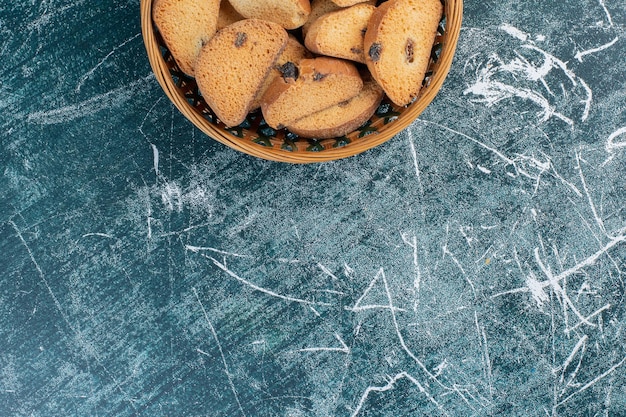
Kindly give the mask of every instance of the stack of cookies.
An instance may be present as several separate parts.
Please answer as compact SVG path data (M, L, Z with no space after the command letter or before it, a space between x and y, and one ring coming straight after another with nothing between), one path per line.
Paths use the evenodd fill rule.
M443 10L441 0L293 0L153 0L153 21L181 70L196 79L200 92L209 106L225 125L230 127L241 124L250 112L260 109L267 124L275 129L285 128L300 136L320 139L347 135L369 120L385 95L398 106L407 106L418 96L430 59L430 55Z

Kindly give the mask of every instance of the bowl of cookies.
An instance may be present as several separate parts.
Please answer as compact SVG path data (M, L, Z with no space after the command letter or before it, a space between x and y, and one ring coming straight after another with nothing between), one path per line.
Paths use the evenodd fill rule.
M184 116L208 136L234 149L263 159L294 163L322 162L356 155L389 140L415 120L436 96L451 66L460 31L462 16L462 0L141 0L141 26L148 57L156 78L168 97Z

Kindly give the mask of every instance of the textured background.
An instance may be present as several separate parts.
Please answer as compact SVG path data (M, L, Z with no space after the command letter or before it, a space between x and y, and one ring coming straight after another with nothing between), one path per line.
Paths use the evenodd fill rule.
M326 164L294 166L253 159L208 139L183 118L165 97L149 68L140 33L138 1L55 0L12 2L1 0L0 19L0 415L7 416L617 416L626 415L626 181L626 11L622 0L524 1L467 1L458 51L450 75L435 101L408 130L364 155Z

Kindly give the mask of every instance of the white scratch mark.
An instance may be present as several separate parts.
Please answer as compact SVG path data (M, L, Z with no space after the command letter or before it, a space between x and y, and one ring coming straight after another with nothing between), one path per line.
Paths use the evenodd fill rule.
M299 349L294 352L297 352L339 352L347 354L350 354L350 348L346 344L338 333L334 333L335 338L338 340L342 347L315 347Z
M582 349L578 365L572 375L570 379L570 384L575 376L578 370L586 349L586 343L589 336L585 335L580 338L570 354L563 363L560 368L561 369L560 382L564 384L565 374L566 370L573 360L578 352L578 351Z
M421 287L421 283L422 279L420 266L418 260L418 247L417 236L415 235L409 238L406 234L402 233L401 235L403 242L409 246L412 250L412 257L413 265L415 276L413 282L413 287L415 294L414 311L416 311L419 304Z
M313 290L319 292L323 292L331 294L340 295L346 295L346 293L341 291L334 290L328 289L320 289L316 290Z
M452 392L456 392L471 407L469 403L457 389L448 387L439 380L436 376L432 374L419 358L409 349L400 330L395 312L396 310L393 304L390 290L382 267L379 272L383 282L388 301L388 310L390 311L394 328L400 344L402 348L409 357L414 360L424 373L438 385L444 389Z
M204 251L208 251L216 253L223 255L236 257L243 258L253 258L252 256L235 253L217 249L212 247L206 247L194 246L186 244L184 249L197 253Z
M496 257L498 251L494 252L493 252L491 256L487 256L493 249L493 245L490 245L485 251L475 262L475 264L477 264L481 262L485 265L489 265L494 258Z
M445 255L448 255L466 278L467 280L467 275L459 261L456 258L456 257L448 250L447 245L442 247L443 252L445 258ZM473 284L470 283L473 289Z
M556 111L546 98L535 91L525 88L518 88L502 82L493 80L492 77L496 72L489 69L482 70L476 83L464 90L464 94L471 94L484 97L473 101L484 103L488 108L505 99L518 98L530 101L538 105L542 110L538 113L543 123L552 117L556 117L571 126L574 124L573 120L566 116Z
M231 376L221 344L219 341L217 333L212 323L211 322L195 288L192 287L193 292L198 302L203 313L205 319L209 327L211 333L216 343L219 350L224 368L225 373L229 382L230 387L234 395L240 411L243 416L245 417L246 415L242 407L236 390ZM207 353L197 349L198 353L205 354L203 355L209 356Z
M95 232L96 233L88 233L84 234L81 236L82 238L94 236L107 238L111 239L115 239L114 238L113 236L108 234Z
M583 51L580 51L575 54L575 58L580 62L582 62L582 57L591 54L604 50L614 45L619 39L619 37L615 37L613 40L605 44L598 47Z
M514 167L516 174L509 172L506 174L515 178L518 174L533 180L538 181L539 179L539 175L544 172L551 167L553 172L553 175L573 190L577 195L582 197L582 193L572 184L559 175L549 157L545 162L539 161L537 159L523 155L517 155L515 159L513 159L505 155L497 149L481 141L461 132L440 124L420 118L418 121L436 126L465 138L485 149L493 153L502 160L506 164ZM522 164L527 162L533 167L540 170L540 174L538 175L533 175L524 169Z
M407 136L412 157L416 176L421 195L425 194L424 193L423 185L422 185L417 153L414 142L413 137L413 133L411 129L407 129Z
M282 258L281 256L281 258L277 258L277 261L281 263L285 263L294 264L301 263L301 261L297 259Z
M539 254L539 248L534 249L535 260L548 279L548 280L540 284L544 286L551 286L555 293L559 295L563 302L564 315L567 312L566 307L571 309L581 322L591 327L595 327L596 325L588 321L579 311L573 303L565 291L561 286L558 280L555 279L553 274L549 268L544 264ZM569 331L569 327L564 330L567 334Z
M593 96L592 90L591 89L583 79L579 78L579 80L581 84L586 92L587 96L588 97L580 102L585 105L584 109L583 114L581 117L581 121L586 121L588 118L590 112Z
M112 49L111 51L90 70L80 79L74 91L78 93L84 84L84 83L102 64L118 50L127 44L142 35L138 32L137 34L126 40Z
M36 260L29 246L20 231L16 224L11 220L7 221L14 229L18 238L26 250L28 254L31 261L35 267L37 271L41 281L44 285L53 301L55 306L61 315L61 316L69 328L72 332L77 333L73 326L71 324L58 299L52 290L47 280L43 271Z
M353 312L358 312L370 310L383 309L389 309L393 308L396 311L406 312L407 310L402 308L396 307L391 307L387 305L377 304L372 304L368 305L362 306L344 307L345 310Z
M152 83L146 83L154 78L154 73L147 76L111 91L101 94L95 96L82 102L54 109L39 111L28 114L27 121L31 123L46 125L62 123L93 114L108 108L118 107L134 97L140 96L151 87Z
M392 309L400 311L406 311L406 310L389 305L373 304L361 306L360 304L372 289L378 280L382 276L384 280L384 272L381 268L372 280L368 286L363 293L355 303L353 307L344 307L347 311L358 312L367 310L380 309Z
M259 214L259 213L255 211L246 215L242 222L241 222L234 226L228 231L230 236L233 236L238 233L246 229L255 221Z
M330 277L335 280L339 280L332 272L332 271L322 264L318 262L317 265L322 271L323 272Z
M556 170L556 169L552 163L551 162L552 171L553 175L572 190L578 197L582 197L583 196L581 192L575 185L568 181L563 178Z
M536 278L532 270L526 278L526 286L531 293L532 297L536 302L538 307L542 308L544 304L549 301L549 296L545 292L542 285Z
M474 311L475 324L477 331L479 342L483 350L483 358L485 378L488 382L490 395L493 396L492 370L487 341L485 332L484 328L479 325L478 319L478 315L476 311Z
M560 68L574 86L578 85L576 81L577 77L567 66L566 62L558 58L542 49L530 44L522 45L522 48L533 50L538 52L542 54L546 60L550 61L552 64L556 65L556 67Z
M524 42L528 40L529 35L526 33L522 31L517 28L506 23L503 23L499 28L499 29L516 38Z
M212 223L206 222L208 223L203 223L191 225L185 228L180 230L167 232L159 234L159 237L178 236L182 243L182 240L181 235L182 235L192 230L208 226ZM198 250L202 249L203 248L198 248ZM197 247L192 247L195 248ZM187 248L190 249L192 248Z
M159 173L159 153L158 149L154 144L150 143L153 153L153 167L158 181Z
M616 138L625 134L626 134L626 127L623 127L610 134L605 145L605 148L608 153L611 153L616 150L622 148L626 148L626 138L621 141L615 141Z
M598 214L586 183L585 177L584 177L581 165L581 159L580 154L576 151L576 161L577 163L576 168L578 171L582 186L586 196L593 215L600 230L607 236L609 236L605 228L602 218Z
M452 259L453 263L458 267L467 283L470 285L474 297L478 296L477 295L475 287L472 281L467 274L461 264L458 260L448 248L446 243L442 248L443 254L448 256Z
M87 348L88 343L83 340L81 332L71 324L58 299L52 290L41 268L36 260L32 251L15 223L11 220L7 221L14 229L18 238L27 251L31 261L35 267L42 283L43 283L52 299L55 306L59 312L63 320L71 331L81 344L81 348L88 353L82 353L86 356L89 355L101 366L112 381L114 385L124 396L130 403L132 408L137 409L129 395L124 390L113 374L109 370L101 361L99 357L91 345ZM40 346L40 351L44 351L44 348Z
M555 409L563 405L572 398L577 395L583 392L612 373L626 362L626 356L621 361L614 365L606 371L584 385L579 389L555 405Z
M294 230L295 230L295 234L298 240L301 241L302 241L301 236L300 236L298 228L296 223L292 221Z
M183 211L183 201L182 196L183 194L179 185L174 182L166 182L161 192L161 198L163 203L169 211L175 211L179 213Z
M465 240L468 246L472 248L472 242L474 242L474 238L470 236L465 232L467 231L471 231L473 227L469 226L460 226L458 230Z
M152 220L150 212L149 213L147 217L147 239L150 240L151 240L152 236L152 232L151 221Z
M596 291L592 291L590 286L588 282L585 281L580 287L576 295L576 300L579 301L580 296L583 295L594 295L598 293Z
M54 19L58 16L62 16L66 11L70 9L83 4L85 0L79 0L68 5L61 7L46 7L46 11L36 19L32 21L26 26L25 30L26 34L35 30L40 31ZM41 5L46 5L47 6L45 2L42 2ZM48 9L52 9L52 11L48 12Z
M438 376L442 374L442 373L449 365L446 358L444 358L444 359L440 364L433 368L433 372L434 370L435 372L434 376L438 377Z
M221 263L214 258L201 253L200 255L206 258L211 260L214 264L228 275L240 282L250 287L256 291L258 291L270 296L281 299L287 301L295 302L307 305L324 305L329 306L329 303L319 302L312 301L289 296L286 296L264 288L257 285L239 276L229 269L227 268L225 264Z
M613 27L613 23L612 18L604 2L604 0L599 0L599 2L604 11L606 16L609 23L609 27Z
M534 253L535 259L538 265L547 278L545 281L538 281L531 270L526 278L526 287L517 288L492 295L491 299L505 295L530 292L538 307L542 308L544 304L550 302L550 297L545 293L544 288L551 287L562 303L566 325L564 332L568 335L573 331L583 324L592 327L597 327L596 323L590 322L594 317L599 316L602 312L611 308L611 304L606 304L586 317L581 314L568 295L564 287L561 287L559 282L571 275L578 272L585 267L594 264L598 258L609 251L614 246L621 242L626 241L626 236L622 233L626 233L626 227L620 231L621 235L613 239L601 249L576 265L556 275L544 264L539 254L539 248L535 248ZM580 321L571 327L567 324L567 315L568 308L574 313ZM515 259L521 272L523 271L515 251ZM598 322L601 324L601 315ZM558 263L561 265L560 258ZM558 251L556 255L558 259Z
M313 306L309 306L310 310L318 317L321 317L321 315Z
M457 131L446 126L420 118L419 121L428 124L434 125L438 127L465 138L480 146L496 155L506 163L511 165L515 165L514 161L506 156L496 149L482 142L459 131Z
M441 411L446 415L449 415L443 408L426 390L419 381L405 371L404 371L397 374L389 380L387 384L383 386L369 386L363 393L354 411L351 415L351 417L355 417L359 415L369 395L373 392L384 392L394 388L396 382L401 379L406 378L418 388L420 392L425 394L430 402L431 402Z
M574 266L554 276L548 281L541 283L545 287L550 285L554 282L558 282L578 272L582 269L593 264L602 256L615 246L625 241L626 241L626 228L619 231L619 235L611 240L603 247L590 256L585 259ZM538 256L537 249L535 249L536 256Z
M582 324L588 322L592 319L597 316L604 311L609 309L611 308L611 304L610 303L603 306L591 314L585 317L585 321L581 321L576 324L565 330L565 333L569 334L569 332L571 332L575 330ZM598 318L601 319L601 316Z
M491 174L492 171L487 168L480 165L478 165L476 166L478 170L486 174Z
M140 125L138 130L144 137L149 143L148 137L144 131L143 132L143 128L146 122L148 117L163 98L164 97L160 97L151 107L144 117L141 124Z
M573 127L574 122L571 118L557 111L547 98L539 92L532 89L518 87L498 81L494 78L501 73L508 73L515 77L520 76L532 82L540 82L550 96L554 96L547 83L545 77L555 68L562 70L575 88L578 83L578 78L571 70L567 68L567 64L553 55L527 42L521 48L535 51L543 54L544 60L540 66L535 65L516 51L517 58L505 64L496 54L491 56L485 66L477 71L477 81L465 90L464 94L471 93L482 98L472 100L475 102L484 103L488 108L505 99L518 98L530 101L538 105L541 110L538 115L543 123L554 116ZM585 106L582 117L583 121L587 119L590 109L592 97L591 91L587 84L582 84L588 96L582 102ZM502 26L511 33L519 35L515 37L523 41L527 40L527 36L522 36L518 30L509 26ZM562 85L564 94L567 95L566 87Z

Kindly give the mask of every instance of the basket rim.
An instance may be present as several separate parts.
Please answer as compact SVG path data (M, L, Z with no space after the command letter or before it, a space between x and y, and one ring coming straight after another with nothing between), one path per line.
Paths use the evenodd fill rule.
M312 163L336 160L357 155L382 144L404 130L415 121L434 99L444 83L452 64L460 34L463 10L463 0L444 0L445 32L442 38L442 48L430 81L415 101L407 106L393 123L387 124L374 134L367 135L357 141L338 148L326 149L318 152L310 151L288 151L258 144L248 139L242 139L222 130L208 121L191 106L175 84L158 44L152 19L152 0L140 0L141 26L143 40L149 62L158 82L167 96L182 114L196 127L209 137L233 149L253 156L272 161L292 163Z

